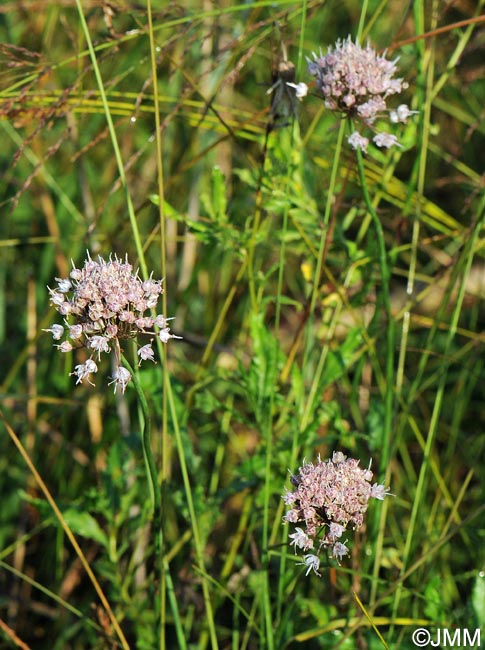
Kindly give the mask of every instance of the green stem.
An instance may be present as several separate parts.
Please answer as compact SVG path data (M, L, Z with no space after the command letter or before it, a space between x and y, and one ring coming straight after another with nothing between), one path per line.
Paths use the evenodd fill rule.
M312 317L314 312L317 295L320 289L321 275L323 265L324 255L326 249L327 233L334 200L337 175L340 163L340 158L342 149L343 137L345 130L345 121L341 120L338 134L336 147L334 155L329 185L326 199L325 208L322 225L322 237L321 235L316 267L314 276L310 307L310 317Z
M387 317L386 383L385 404L384 436L381 460L381 471L387 467L389 450L389 446L394 404L393 396L394 380L394 322L391 309L390 290L390 279L391 275L388 263L384 234L382 225L372 203L366 181L362 152L357 148L357 160L359 176L364 200L372 220L376 233L379 250L379 261L381 270L382 294L384 306Z
M381 270L382 294L384 306L387 317L386 366L385 376L386 380L384 402L384 419L382 441L382 447L379 470L380 475L389 473L389 459L394 410L394 359L395 337L395 324L391 310L390 289L390 281L391 275L386 251L384 234L381 222L372 203L366 181L362 152L357 148L357 163L363 197L375 229L379 250L379 261ZM384 526L387 508L381 506L378 521L376 519L377 533L373 578L372 595L374 598L384 539Z
M136 371L132 367L124 355L122 355L123 364L130 370L142 413L142 445L146 470L147 480L152 508L152 533L154 540L154 571L159 583L159 599L163 597L162 589L166 588L172 613L179 649L183 650L187 647L179 614L179 610L168 562L162 554L163 542L163 527L161 501L161 492L158 479L158 473L151 444L151 419L147 402ZM162 633L163 629L162 607L156 607L157 617L156 629L159 647L165 647L165 639Z
M166 381L167 398L173 425L181 472L187 503L193 536L196 558L201 577L203 596L205 607L206 615L205 619L208 627L212 650L218 650L218 643L214 615L209 588L208 576L205 568L204 555L197 514L196 513L192 491L185 454L184 445L178 421L174 397L169 376L167 374Z
M148 487L149 485L150 498L152 506L152 517L156 522L157 516L160 517L160 491L158 488L158 475L156 465L151 446L151 419L147 402L138 377L138 373L134 370L124 355L122 356L123 363L131 373L132 378L142 412L143 418L142 445L146 468Z
M167 559L162 554L163 543L162 510L161 506L162 502L157 469L151 443L151 420L147 402L137 374L126 357L122 355L123 364L127 367L131 374L142 414L142 444L146 470L148 487L152 509L152 531L154 542L154 572L160 582L165 581L168 597L170 602L178 645L179 649L184 650L187 646L184 636L182 623L180 619L178 605ZM157 635L160 647L165 647L165 636L163 632L163 620L161 607L156 607L157 617Z
M130 372L137 395L142 414L140 419L142 428L142 446L145 464L148 487L152 509L150 518L151 522L152 534L154 541L154 567L155 575L158 576L162 574L161 561L161 533L162 529L161 506L161 495L158 483L158 474L151 446L151 418L147 402L138 377L138 372L134 370L129 362L124 355L121 355L123 364ZM157 639L160 639L161 633L161 619L159 615L159 608L157 608L156 629L157 635Z
M153 88L154 108L155 134L157 161L157 179L159 202L160 244L161 273L162 277L166 278L166 222L164 212L164 188L163 165L162 131L160 119L156 47L154 38L152 8L151 0L147 0L147 8L148 28L147 33L150 46L150 64ZM162 436L158 446L162 460L161 485L167 473L166 463L168 458L167 449L167 423L166 392L163 388L163 412ZM159 595L159 617L161 621L166 621L166 589L165 578L163 572L160 576ZM157 347L160 357L163 361L164 373L166 370L166 355L161 342L157 336ZM164 650L166 645L165 636L165 628L163 624L160 630L159 646L160 650ZM167 294L162 292L162 313L167 314ZM162 509L163 491L160 495L160 509ZM165 549L162 547L159 551L163 554Z
M144 277L148 277L148 272L134 208L128 186L123 162L115 129L101 74L97 60L96 53L83 12L81 4L81 0L76 0L76 4L81 24L88 48L104 111L108 126L121 183L125 191L125 196L130 223L141 270Z
M310 301L307 332L308 336L303 359L302 367L306 369L312 349L315 329L312 325L317 298L320 288L322 271L327 245L327 238L331 213L335 194L337 175L339 169L345 125L344 119L340 124L327 195L322 225L322 230L313 281L312 291ZM314 405L327 352L327 346L323 346L320 356L318 366L314 373L308 397L304 409L300 425L300 431L305 430L314 412Z

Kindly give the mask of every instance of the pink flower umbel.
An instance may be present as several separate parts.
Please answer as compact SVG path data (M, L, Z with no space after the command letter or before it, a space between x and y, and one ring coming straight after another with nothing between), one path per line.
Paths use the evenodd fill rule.
M349 36L345 41L338 40L333 49L329 47L326 56L313 54L313 60L308 60L308 71L316 78L316 87L323 95L326 107L361 122L366 126L374 129L374 123L379 119L389 119L391 123L405 123L408 117L414 113L403 103L395 111L388 111L387 101L390 96L400 93L409 86L403 79L395 78L397 59L390 61L379 55L369 44L364 48L353 42ZM377 147L388 147L399 144L396 137L386 133L377 132L372 140ZM360 149L365 152L369 141L357 131L349 136L348 141L354 149Z
M160 314L152 317L149 311L156 307L159 297L163 292L161 282L150 277L147 281L141 280L126 259L124 263L115 256L106 261L100 257L94 262L88 255L82 269L77 269L74 264L69 279L57 279L58 285L56 289L49 289L51 302L59 313L65 317L64 326L57 324L46 330L51 332L54 340L60 340L66 332L68 337L57 347L64 353L83 346L90 354L85 362L76 366L71 374L77 377L76 384L86 380L92 384L91 377L96 371L102 354L115 354L115 368L111 383L124 392L131 378L130 372L121 365L121 350L120 341L124 339L135 339L140 335L147 335L152 337L149 343L142 346L138 351L140 363L144 360L154 361L154 353L150 342L157 335L164 344L171 338L180 338L170 333L167 318Z
M316 464L306 463L299 469L299 473L291 476L291 482L295 489L292 493L288 489L283 497L286 505L290 507L284 518L287 523L303 523L306 528L296 527L296 532L289 535L291 542L295 549L299 548L304 552L316 547L318 553L304 555L304 564L308 567L307 576L312 568L318 575L319 562L318 554L323 547L329 549L335 560L339 561L350 552L342 536L349 527L355 530L362 526L370 497L381 500L389 495L389 488L376 483L370 484L373 476L372 470L359 468L359 460L348 458L341 452L334 452L332 459L324 462L319 459Z

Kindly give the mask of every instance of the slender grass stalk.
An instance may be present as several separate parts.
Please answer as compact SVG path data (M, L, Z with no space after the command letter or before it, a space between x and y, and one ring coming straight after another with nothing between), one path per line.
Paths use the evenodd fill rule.
M255 199L254 214L252 222L251 233L246 252L246 264L248 279L248 285L252 312L256 314L258 311L258 302L256 289L255 272L256 274L255 265L256 241L258 236L260 226L262 211L262 182L264 174L266 159L266 153L264 153ZM269 136L269 124L265 135L266 143L263 148L266 152L267 147L267 143Z
M451 363L449 352L456 333L465 295L466 280L469 275L477 245L477 241L485 219L485 195L482 199L478 218L475 224L470 238L466 241L463 253L464 269L451 319L450 326L445 341L443 352L443 363L439 371L441 371L423 453L423 459L419 475L412 507L402 559L401 575L405 573L409 559L414 538L415 530L418 524L418 513L424 499L427 474L431 459L431 454L443 402L448 375L448 371ZM395 593L393 605L393 616L397 615L402 591L402 582Z
M379 260L381 272L381 282L383 302L387 318L385 370L384 416L382 442L380 461L380 474L385 474L387 482L389 475L390 445L395 408L394 391L394 362L395 340L395 323L391 309L390 290L390 281L391 275L388 262L383 229L379 218L372 203L366 181L362 152L357 148L357 163L362 192L365 203L372 220L376 234L379 251ZM373 592L377 587L377 580L384 541L384 526L388 505L380 503L377 537L375 547L375 556L373 572Z
M80 619L84 619L87 625L101 634L103 631L100 625L86 616L85 613L72 605L67 601L51 590L46 588L44 585L35 580L29 575L19 570L0 559L0 568L10 573L32 587L38 590L50 599L57 603L61 607L75 616Z
M418 168L418 184L417 193L420 198L424 193L424 189L427 149L429 142L429 122L432 103L428 92L424 97L424 90L426 86L426 76L424 67L424 44L421 40L416 43L418 77L417 82L417 91L418 104L422 117L419 128L419 155L416 164ZM414 291L420 228L420 222L422 201L418 200L416 204L416 210L413 216L413 222L411 251L406 289L409 305ZM396 375L396 398L401 399L406 357L408 348L408 340L411 316L408 304L403 315L399 356ZM422 3L414 3L415 28L418 34L422 34L425 28L424 21L424 11ZM402 584L401 582L397 588L394 604L393 620L396 617ZM376 580L372 584L371 603L375 601L377 586ZM431 61L427 76L428 84L431 83L433 66ZM397 430L396 435L396 444L399 444L401 431ZM376 553L375 574L378 565ZM412 403L411 397L408 403Z
M282 237L279 255L277 289L275 309L274 344L270 351L269 360L268 381L273 382L273 389L270 393L267 414L262 430L265 446L265 479L263 489L263 512L262 541L264 576L264 591L262 601L265 624L265 632L264 643L268 650L273 650L275 646L274 633L274 627L271 604L271 592L269 574L269 532L270 500L272 477L271 467L273 459L273 433L274 399L278 391L277 380L278 380L277 363L279 348L279 341L278 336L281 313L281 302L285 255L285 236L288 225L288 211L289 207L287 203L283 212ZM291 159L287 166L286 186L289 187L289 182L294 169ZM295 123L292 123L290 153L293 148Z
M420 121L420 152L417 163L418 167L418 180L416 208L414 213L412 237L411 254L406 291L410 302L414 289L421 214L423 204L419 198L424 196L426 179L427 159L426 153L430 147L430 135L431 111L438 94L453 71L457 62L462 54L473 33L474 24L470 24L461 36L453 54L449 60L446 72L434 83L436 53L434 40L432 41L426 69L425 68L425 55L424 42L419 39L416 43L418 78L417 76L416 93L418 99L419 115L423 117ZM410 319L410 311L408 306L403 313L403 320L401 341L396 383L397 395L401 394L408 340ZM417 34L422 35L425 29L425 19L424 8L420 2L415 2L414 7L414 17ZM435 31L437 23L437 12L431 12L433 19L430 32ZM476 10L477 14L485 3L481 0Z
M386 650L389 650L389 647L377 627L376 624L371 615L362 602L358 595L353 591L354 600L355 599L360 609L361 609L369 623L376 633L381 643Z
M363 0L360 15L359 22L357 31L356 36L357 41L360 42L362 34L364 30L367 13L368 5L368 0Z
M155 137L157 160L157 179L159 202L158 201L159 214L161 271L162 277L166 277L166 223L164 211L164 180L162 131L160 117L157 64L156 49L154 37L154 28L152 14L152 7L151 0L147 0L148 34L150 46L150 60L153 89L155 129ZM167 312L167 301L165 292L162 296L163 313Z
M417 93L419 112L422 117L420 121L418 171L418 184L417 193L419 198L424 195L424 190L426 166L426 154L429 144L429 128L432 102L428 91L427 100L424 96L424 89L431 86L434 72L433 56L430 62L427 76L424 67L424 44L421 40L416 43L418 77L417 82ZM414 291L419 237L422 202L418 199L413 219L412 241L406 292L410 301ZM399 397L402 390L410 322L410 311L408 307L403 315L400 350L396 379L396 392ZM415 28L418 34L423 33L425 28L424 21L424 9L421 3L414 3ZM433 14L435 21L437 14Z
M286 255L286 234L288 227L288 218L289 204L286 202L283 214L282 237L279 255L277 293L275 311L275 361L279 346L278 338L281 314L281 300L283 293L283 284ZM276 601L276 621L280 620L282 611L288 547L285 543L280 558L280 568ZM304 39L307 14L307 2L304 0L300 25L300 36L297 63L297 80L300 75L303 58ZM284 193L289 192L292 171L291 154L295 141L295 125L293 122L292 126L290 146L290 163L287 167L287 173ZM268 484L265 488L267 496L267 509L269 515L269 471L266 471L266 480ZM279 387L275 384L271 399L271 412L274 416L274 395ZM291 440L296 443L298 436L296 427ZM282 529L282 542L286 537L287 531ZM275 368L275 382L279 379ZM267 465L271 460L269 452L267 458ZM268 530L265 535L268 544ZM268 519L265 526L269 525ZM296 455L296 444L294 448Z
M148 34L150 46L150 60L154 99L155 136L157 159L157 175L160 236L160 246L161 272L163 278L167 276L166 265L166 221L164 211L164 180L162 132L160 116L157 61L151 0L147 0ZM167 350L157 338L157 346L160 357L163 361L162 426L161 448L162 486L167 479L169 470L168 465L168 452L167 397L166 385L167 381ZM159 577L159 615L162 625L159 642L160 650L164 650L166 646L165 636L166 606L166 572L162 571ZM167 297L165 291L162 295L162 313L167 314ZM160 519L160 534L164 541L163 530L164 522L161 514ZM163 512L163 490L161 496L160 511ZM165 552L161 543L159 550L162 556ZM176 620L179 621L177 608ZM176 603L172 603L172 609Z
M255 270L255 257L257 238L261 222L262 210L262 182L265 172L265 166L268 141L271 131L270 124L268 121L263 149L263 161L261 166L255 200L254 215L251 230L251 234L247 249L247 262L248 284L252 309L255 314L258 310L258 301L256 293ZM297 64L298 73L301 71L301 65L303 58L303 47L307 9L307 0L304 0L296 12L301 12L301 26ZM285 83L284 81L278 80L279 83Z
M119 639L122 646L123 650L130 650L130 647L117 619L84 553L78 543L76 539L46 484L37 470L29 455L18 436L8 422L2 411L0 409L0 416L10 437L33 475L46 499L53 510L66 535L73 547L100 600L109 618L115 632Z
M322 223L322 233L319 246L317 261L315 269L311 296L310 309L310 318L312 318L314 313L317 298L320 288L321 276L327 240L327 232L336 190L336 181L339 168L342 149L343 139L346 127L346 120L341 120L339 126L337 141L333 158L331 174L326 198L325 207Z
M314 274L312 291L311 295L307 328L307 344L305 350L303 361L303 368L306 368L311 350L311 346L314 336L313 320L316 302L320 287L321 277L323 264L326 248L328 229L333 202L336 191L336 180L339 167L342 148L343 138L346 126L346 122L341 120L338 133L336 146L334 154L330 179L326 200L324 213L322 223L322 234L320 240L316 265ZM300 431L302 431L308 426L314 409L314 404L328 349L324 346L321 352L316 370L313 375L313 379L305 405L300 426Z
M386 251L384 234L381 222L372 203L366 181L362 152L357 148L356 154L358 170L364 201L371 217L375 229L379 251L379 261L381 269L382 293L384 306L390 327L388 329L388 357L390 352L393 352L393 339L389 339L389 330L393 334L394 329L392 325L392 317L389 282L391 275L389 268ZM386 398L392 397L392 381L391 383L391 390L386 392ZM389 363L389 358L386 368L393 370L393 363ZM394 356L391 353L391 362ZM392 415L392 408L390 412Z
M373 4L372 8L372 12L364 24L363 17L367 15L368 2L367 1L361 11L361 16L359 22L359 27L357 32L357 36L360 43L365 42L375 25L379 23L379 19L384 10L388 5L388 0L380 0L379 4Z
M114 125L101 74L97 60L96 54L83 11L81 4L81 0L76 0L79 17L88 48L102 103L107 123L118 168L121 183L125 191L125 198L133 236L141 270L144 278L148 277L148 272L134 208L125 173L124 166Z
M215 343L219 335L237 291L239 285L247 270L247 257L241 265L234 281L219 312L219 314L206 346L201 360L199 369L196 375L196 380L200 379L209 360Z
M166 386L168 402L171 414L180 466L187 502L194 541L195 553L201 575L203 596L206 614L206 618L212 649L217 650L218 644L211 598L209 587L209 582L206 576L204 557L204 551L200 535L198 522L193 499L192 490L186 461L184 448L178 421L172 388L168 374Z

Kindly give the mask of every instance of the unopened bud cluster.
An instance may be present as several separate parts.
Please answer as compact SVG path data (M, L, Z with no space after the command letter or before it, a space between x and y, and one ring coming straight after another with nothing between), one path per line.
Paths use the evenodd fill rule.
M57 345L61 352L69 352L74 349L84 347L89 353L89 358L83 363L76 366L72 374L77 376L77 384L85 379L93 385L91 378L97 370L102 353L115 353L115 368L111 382L123 392L132 375L121 363L120 339L136 339L139 334L157 336L164 344L171 338L179 338L170 333L167 319L161 314L154 317L150 315L163 291L160 281L150 278L144 281L133 270L127 259L123 262L115 256L106 261L100 257L94 262L88 254L82 269L73 268L68 279L57 279L58 285L56 289L49 288L51 303L64 318L64 324L55 324L46 331L51 332L54 340L59 341L66 335L66 339ZM138 349L139 360L154 360L154 351L152 347L152 340Z
M388 118L391 123L405 123L410 115L414 113L403 103L396 110L390 111L387 107L387 100L389 96L398 94L409 85L403 79L395 78L397 59L390 61L380 55L368 44L364 49L348 37L345 41L338 40L334 47L330 47L325 56L313 54L313 60L308 60L308 71L316 78L316 87L323 94L326 108L341 113L362 122L365 126L373 128L374 124L378 118ZM399 144L396 136L383 130L374 134L373 141L376 146L386 148ZM370 140L355 130L349 137L348 142L356 149L366 151Z
M357 529L362 526L370 497L381 500L389 494L389 489L376 483L372 484L373 472L369 469L360 469L358 460L347 458L342 452L334 452L332 459L325 461L318 460L317 464L305 463L299 469L299 473L291 476L291 482L295 488L294 492L287 491L283 497L285 504L291 508L285 515L284 520L293 524L302 523L303 527L296 527L296 532L289 535L292 545L304 552L316 548L317 554L305 554L303 563L307 568L307 575L312 569L317 575L320 562L318 554L322 548L331 549L332 554L338 561L350 552L343 537L348 528Z

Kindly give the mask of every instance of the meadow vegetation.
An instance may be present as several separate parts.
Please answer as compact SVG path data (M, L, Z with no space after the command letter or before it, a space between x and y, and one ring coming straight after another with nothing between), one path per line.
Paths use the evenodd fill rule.
M1 346L0 509L0 647L38 650L133 649L410 649L415 628L485 630L485 476L484 333L485 318L484 69L484 1L321 0L138 2L130 0L5 0L0 6L0 342ZM97 340L98 349L120 352L93 356L95 375L86 346L57 347L55 323L67 326L55 308L58 282L89 260L107 265L129 262L159 302L136 331L151 330L153 353L129 337ZM404 81L387 108L409 107L408 119L391 123L383 111L366 126L370 143L354 149L348 139L359 120L355 109L326 105L316 61L349 37L396 64L395 77ZM304 558L310 539L284 516L311 463L343 456L359 460L361 488L370 500L364 520L351 516L343 538L327 537L316 564ZM388 148L372 143L372 130L384 122L398 141ZM343 532L331 524L330 501L316 513L321 528L337 536Z

